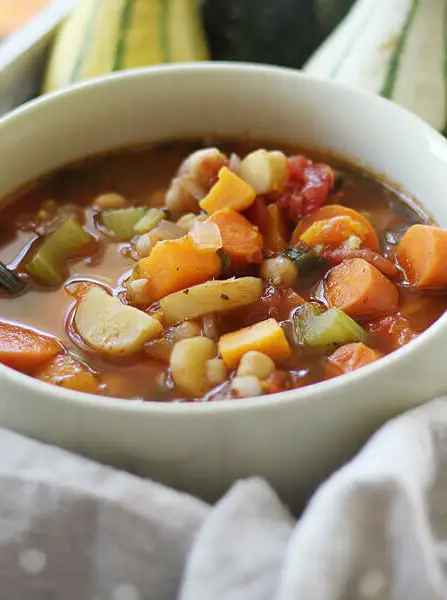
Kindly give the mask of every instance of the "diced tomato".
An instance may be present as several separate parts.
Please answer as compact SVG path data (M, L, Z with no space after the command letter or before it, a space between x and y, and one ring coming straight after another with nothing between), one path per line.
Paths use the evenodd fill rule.
M267 208L265 199L263 198L257 197L252 205L248 209L243 212L244 216L254 225L258 226L259 230L263 236L266 234L269 222L269 212Z
M269 393L267 394L276 393L288 389L288 376L286 372L281 370L275 370L272 374L267 377L262 383L264 393Z
M412 328L408 318L401 314L396 314L376 319L366 324L366 328L373 334L382 338L389 345L390 349L396 349L405 345L417 337L420 334Z
M326 201L329 193L334 186L335 178L333 171L328 165L315 163L303 156L291 156L288 160L290 175L289 181L284 192L278 198L278 203L290 220L296 223L305 215L320 208Z
M290 181L294 183L299 183L304 185L305 181L305 170L313 163L303 155L296 155L288 158L288 164L290 175Z

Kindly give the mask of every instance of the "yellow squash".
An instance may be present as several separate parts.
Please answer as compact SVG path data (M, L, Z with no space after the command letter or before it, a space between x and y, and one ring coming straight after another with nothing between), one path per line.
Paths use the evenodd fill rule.
M208 51L197 0L80 0L73 12L62 25L54 43L49 60L43 88L43 92L49 92L77 82L119 70L172 62L182 62L208 60Z

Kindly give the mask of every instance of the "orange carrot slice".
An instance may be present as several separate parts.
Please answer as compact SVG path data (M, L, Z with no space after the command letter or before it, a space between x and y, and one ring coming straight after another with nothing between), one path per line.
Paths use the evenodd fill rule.
M347 344L339 348L330 356L328 360L340 368L345 373L350 372L367 365L377 360L383 356L380 352L369 347L360 341L356 343Z
M396 286L385 277L379 270L363 259L350 259L333 268L329 273L326 283L325 297L332 306L339 308L351 316L356 317L373 317L395 312L398 305L398 292Z
M447 288L447 230L427 225L417 224L410 227L401 240L398 246L397 253L398 260L405 272L408 280L414 287L421 288L442 289Z
M365 217L355 210L339 205L327 205L303 218L296 227L292 235L291 244L293 247L302 239L302 235L315 223L339 217L349 217L358 223L363 226L362 235L363 234L361 248L368 248L374 251L379 251L379 242L376 234L370 222Z
M26 372L41 364L62 350L60 343L56 340L29 329L9 323L0 322L0 362L21 371Z
M59 354L46 363L35 373L35 377L40 380L72 390L89 393L95 393L97 390L97 382L95 377L88 369L88 368L79 361L67 354Z
M231 259L233 266L237 268L243 268L251 263L258 263L262 262L263 237L259 232L258 228L250 223L246 218L239 213L231 209L226 208L215 212L209 217L208 221L215 223L219 228L222 239L222 249Z

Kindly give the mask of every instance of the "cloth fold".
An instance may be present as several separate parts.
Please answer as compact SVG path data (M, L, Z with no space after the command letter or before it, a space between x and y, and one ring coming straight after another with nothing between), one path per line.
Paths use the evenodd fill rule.
M317 490L303 514L296 520L265 481L255 478L237 482L213 508L194 498L133 475L124 473L4 430L0 430L0 598L23 600L295 600L446 600L447 589L447 402L442 398L410 412L388 423L372 437L364 449Z

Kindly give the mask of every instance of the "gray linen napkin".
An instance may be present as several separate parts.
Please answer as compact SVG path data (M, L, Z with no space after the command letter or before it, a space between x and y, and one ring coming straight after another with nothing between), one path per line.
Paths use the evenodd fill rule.
M266 482L255 478L236 483L215 507L138 477L123 473L0 429L0 600L415 600L446 600L447 588L447 402L440 399L396 419L379 431L353 461L332 476L318 491L299 520L295 521Z

